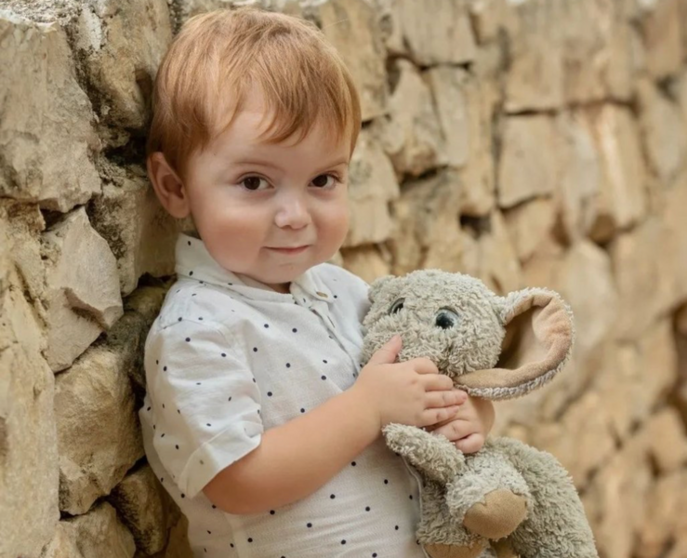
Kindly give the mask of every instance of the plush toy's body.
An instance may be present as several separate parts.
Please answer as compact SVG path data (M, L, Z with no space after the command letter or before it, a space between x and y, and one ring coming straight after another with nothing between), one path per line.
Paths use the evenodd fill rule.
M410 426L392 424L383 429L388 446L408 461L423 477L421 521L416 534L431 558L599 558L581 502L568 474L553 456L510 438L492 438L476 454L464 455L447 439ZM480 281L467 275L422 269L403 277L386 277L376 281L370 291L371 307L363 323L366 331L363 352L364 362L396 333L404 340L399 360L427 357L471 395L497 400L521 396L550 380L564 365L572 348L573 330L570 310L555 292L543 289L527 289L499 298Z

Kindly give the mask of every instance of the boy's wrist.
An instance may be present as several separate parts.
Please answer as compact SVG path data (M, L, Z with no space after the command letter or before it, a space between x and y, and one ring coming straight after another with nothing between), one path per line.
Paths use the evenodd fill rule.
M369 429L370 433L376 437L380 436L383 427L381 415L369 394L360 383L356 383L342 394L348 398L350 412L355 414L360 419L361 427Z

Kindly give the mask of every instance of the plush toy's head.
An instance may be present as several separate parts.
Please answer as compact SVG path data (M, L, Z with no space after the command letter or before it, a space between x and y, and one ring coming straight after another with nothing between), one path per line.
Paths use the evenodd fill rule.
M571 352L574 334L571 311L557 293L546 289L529 288L501 297L489 290L480 280L466 275L435 270L420 270L401 277L388 276L374 281L370 290L371 307L364 320L365 336L362 362L367 362L373 353L396 334L402 335L403 347L398 360L405 361L418 357L427 357L435 363L441 372L450 376L456 385L465 389L472 395L496 400L520 396L546 383L563 367Z

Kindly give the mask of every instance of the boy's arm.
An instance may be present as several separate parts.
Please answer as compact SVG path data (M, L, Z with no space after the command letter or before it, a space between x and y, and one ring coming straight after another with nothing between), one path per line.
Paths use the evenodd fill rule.
M380 424L377 416L358 396L356 390L349 389L309 412L280 426L268 430L263 434L260 446L216 475L202 491L214 504L225 512L235 514L253 514L280 507L310 495L332 478L380 435Z
M232 514L253 514L280 507L310 495L332 478L380 435L382 426L393 422L418 426L427 426L455 415L466 396L464 392L454 389L449 377L439 374L434 363L424 358L393 364L402 346L400 336L396 336L375 353L360 373L358 380L350 389L332 398L306 414L265 432L258 447L217 474L204 488L204 493L218 507Z

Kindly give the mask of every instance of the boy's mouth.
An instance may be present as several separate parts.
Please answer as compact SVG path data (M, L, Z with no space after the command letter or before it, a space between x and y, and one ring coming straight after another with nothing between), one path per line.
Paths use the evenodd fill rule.
M268 249L275 252L284 254L289 255L295 255L301 253L309 247L307 244L303 246L295 247L286 247L282 248L276 247L268 247Z

